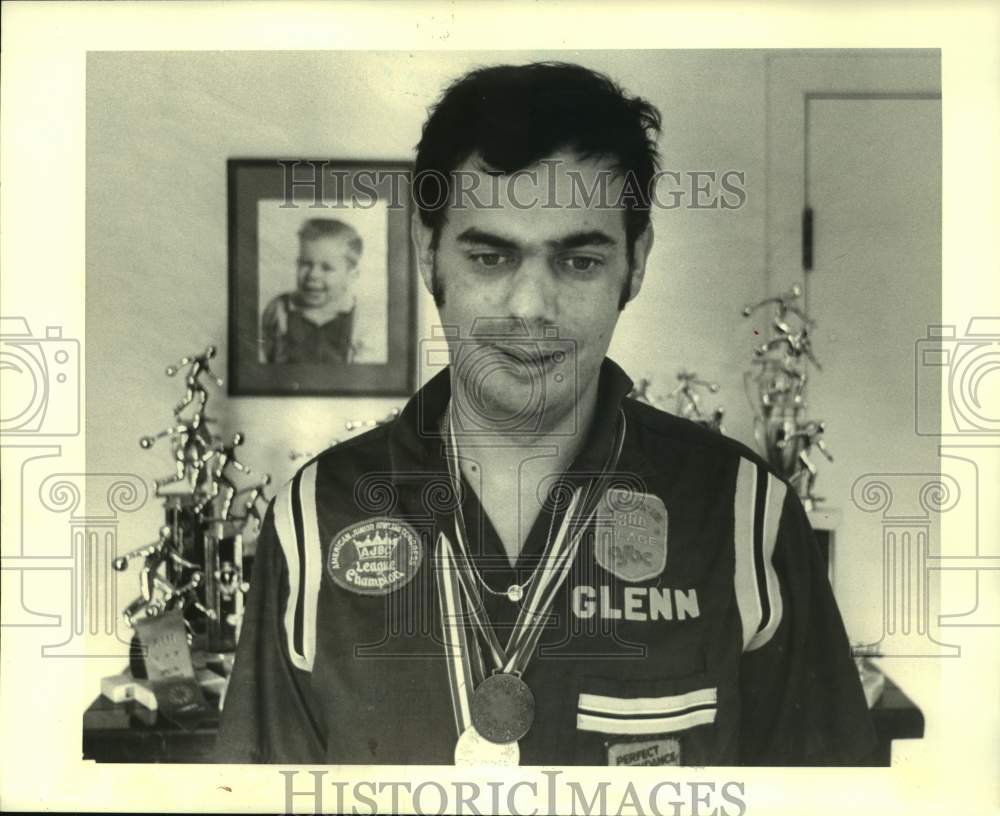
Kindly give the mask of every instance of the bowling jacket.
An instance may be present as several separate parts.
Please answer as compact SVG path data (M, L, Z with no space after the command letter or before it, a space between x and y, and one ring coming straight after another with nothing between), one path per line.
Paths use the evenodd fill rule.
M523 677L535 696L535 721L519 745L523 765L800 765L859 764L872 750L874 733L849 644L813 534L799 499L760 457L736 441L626 397L633 382L608 358L601 368L597 408L585 443L560 485L587 485L606 468L620 428L625 432L611 482L643 498L647 512L586 527ZM236 657L225 699L216 757L218 761L326 764L452 764L460 725L453 707L439 585L435 579L442 531L454 543L456 508L460 504L472 563L493 592L480 592L501 644L506 642L520 606L502 593L511 584L528 584L563 509L541 497L533 527L513 567L477 496L476 486L465 483L458 497L450 485L440 425L451 392L447 368L418 391L395 421L327 450L302 467L274 498L262 524Z

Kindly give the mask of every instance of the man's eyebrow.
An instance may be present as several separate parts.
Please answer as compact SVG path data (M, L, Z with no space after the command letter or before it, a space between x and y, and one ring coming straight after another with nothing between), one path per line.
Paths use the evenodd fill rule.
M546 241L546 245L558 251L563 251L575 249L587 246L596 246L615 247L618 242L611 236L600 230L591 230L572 233L557 239ZM514 240L476 228L470 227L457 236L457 241L461 243L485 245L496 249L511 250L518 250L521 246Z
M617 241L611 236L601 230L590 230L573 233L558 239L546 242L549 246L557 250L570 250L588 246L599 246L612 247L617 245Z
M458 235L456 240L460 243L467 244L475 244L488 246L496 249L511 250L517 250L519 247L518 243L510 239L472 227L470 227Z

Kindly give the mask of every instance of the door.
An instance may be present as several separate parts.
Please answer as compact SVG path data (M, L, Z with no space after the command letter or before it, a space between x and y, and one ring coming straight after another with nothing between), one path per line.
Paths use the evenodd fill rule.
M924 659L954 654L955 650L935 640L939 580L926 559L939 553L938 517L926 508L927 487L940 478L939 438L915 433L916 416L939 417L939 370L922 372L924 388L916 388L915 345L941 320L941 130L940 59L935 52L776 54L768 59L768 231L769 294L779 294L797 282L815 326L811 337L822 370L811 367L806 392L807 418L826 421L824 440L835 461L828 462L818 450L810 454L819 472L814 492L826 500L818 506L841 511L834 541L834 589L852 642L877 643L890 656L881 665L926 712L936 696L938 661ZM936 725L928 716L928 738Z

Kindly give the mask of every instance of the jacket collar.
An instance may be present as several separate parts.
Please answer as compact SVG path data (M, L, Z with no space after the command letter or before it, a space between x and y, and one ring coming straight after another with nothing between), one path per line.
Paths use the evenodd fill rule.
M389 448L393 482L398 482L401 474L426 473L442 473L447 471L440 425L451 394L450 367L447 367L432 378L409 400L392 427L389 438ZM617 424L620 402L633 388L633 382L619 365L607 357L603 361L599 373L598 398L592 424L568 473L595 474L604 467Z

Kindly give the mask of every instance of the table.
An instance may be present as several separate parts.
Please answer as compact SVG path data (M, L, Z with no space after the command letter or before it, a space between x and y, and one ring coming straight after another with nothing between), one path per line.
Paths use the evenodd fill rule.
M891 767L892 741L900 739L921 739L924 733L924 717L922 712L905 693L886 675L884 690L872 709L872 717L878 741L871 755L863 765L871 767Z
M116 704L99 696L83 715L83 758L106 763L201 763L210 761L218 729L218 715L214 714L192 731L185 731L133 701ZM875 749L863 766L890 767L892 742L898 739L921 739L925 730L923 713L887 676L884 691L872 710L873 719L878 741Z
M108 763L198 763L209 762L218 731L219 715L214 711L193 730L184 730L154 711L150 711L133 700L122 703L114 703L100 695L83 714L83 758Z

